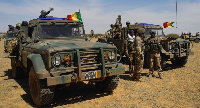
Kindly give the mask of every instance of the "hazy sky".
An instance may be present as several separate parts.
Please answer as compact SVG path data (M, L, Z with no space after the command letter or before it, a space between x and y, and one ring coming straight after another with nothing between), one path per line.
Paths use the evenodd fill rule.
M91 29L95 31L95 33L104 33L110 28L110 24L114 24L118 15L122 15L122 23L125 27L125 21L129 21L132 23L138 22L141 23L149 23L159 25L163 25L163 22L172 21L176 22L176 0L0 0L0 32L6 32L9 24L14 25L23 21L28 21L35 18L38 18L41 10L49 10L50 7L53 7L55 9L50 14L51 16L60 17L65 17L69 14L72 14L77 11L81 10L82 17L85 27L86 33L89 33ZM193 35L195 32L200 31L200 0L178 0L178 15L177 19L178 23L178 28L165 28L164 31L166 34L171 33L176 33L180 34L182 32L192 32ZM176 24L173 25L176 26Z

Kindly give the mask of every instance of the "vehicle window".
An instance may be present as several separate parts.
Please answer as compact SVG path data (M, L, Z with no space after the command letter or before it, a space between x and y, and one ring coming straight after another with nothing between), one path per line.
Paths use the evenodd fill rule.
M12 33L8 33L7 36L8 38L12 38L16 37L17 33L18 32L14 32Z
M163 35L163 30L161 29L146 29L145 31L145 35L150 35L150 31L153 30L157 31L156 32L156 35L160 36Z
M39 37L42 38L53 38L60 37L64 37L81 36L83 35L83 28L81 26L75 25L40 25L39 33Z

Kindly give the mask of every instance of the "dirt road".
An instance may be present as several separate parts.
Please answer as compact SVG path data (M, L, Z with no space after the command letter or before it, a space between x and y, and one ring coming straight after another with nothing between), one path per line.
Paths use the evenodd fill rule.
M128 108L132 107L137 108L151 107L156 108L181 108L200 108L200 43L194 43L194 47L193 50L195 54L189 57L188 63L184 66L186 67L179 68L172 66L169 62L168 66L168 70L163 72L163 79L153 78L149 78L144 75L149 71L146 69L144 69L142 78L140 82L131 81L128 74L120 75L121 79L120 80L119 85L111 94L98 92L93 85L85 84L72 85L67 88L57 89L55 91L55 97L53 102L49 107L59 107L57 108L66 107L74 108L85 107L90 108L99 107L108 108L112 107L117 108L119 107ZM18 79L16 80L11 78L11 71L10 60L7 58L3 58L3 41L0 41L0 108L8 107L13 108L21 107L22 108L36 107L32 101L29 91L28 82L28 78Z

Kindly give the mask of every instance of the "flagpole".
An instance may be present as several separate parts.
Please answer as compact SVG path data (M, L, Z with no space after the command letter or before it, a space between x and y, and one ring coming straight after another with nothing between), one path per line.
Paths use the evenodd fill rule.
M177 27L177 0L176 1L176 29Z

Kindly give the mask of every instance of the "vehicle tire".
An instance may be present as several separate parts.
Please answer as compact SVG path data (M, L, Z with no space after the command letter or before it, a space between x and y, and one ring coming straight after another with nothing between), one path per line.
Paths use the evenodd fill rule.
M171 60L171 61L173 65L182 67L183 66L187 63L188 59L188 56L187 56L173 60Z
M113 76L105 78L105 80L101 81L95 83L95 85L98 91L99 90L103 92L111 92L118 86L119 78L120 80L119 75L116 76Z
M167 62L166 64L167 60L167 57L165 55L161 54L161 62L160 63L162 70L165 70L166 68L166 66Z
M21 67L20 66L16 66L16 59L15 58L11 58L11 62L12 72L12 78L17 79L22 77L23 76L23 72Z
M195 39L195 43L199 43L200 41L200 39Z
M41 80L37 78L35 71L33 67L34 66L32 66L29 73L29 87L31 96L34 103L38 106L42 106L50 104L52 102L54 95L54 93L52 89L49 88L51 87L47 87L46 80Z

